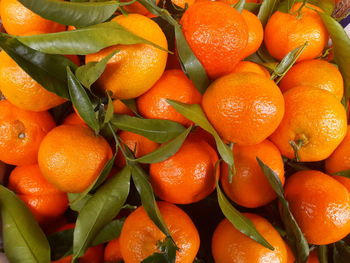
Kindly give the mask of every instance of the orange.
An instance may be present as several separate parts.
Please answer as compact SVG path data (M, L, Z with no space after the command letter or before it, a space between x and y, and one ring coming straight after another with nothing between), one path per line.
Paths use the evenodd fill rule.
M338 172L348 170L350 170L350 126L348 126L347 132L345 138L330 156L330 157L326 159L325 165L326 171L328 174L332 174ZM339 176L334 176L334 178L340 182L350 191L350 179L345 177Z
M247 61L240 61L236 66L233 71L232 73L236 73L249 72L256 73L260 75L265 77L270 78L270 74L268 70L262 66L253 62Z
M224 139L238 144L247 145L257 144L261 142L274 132L282 120L284 113L284 101L281 91L273 81L255 73L250 73L234 73L224 76L212 83L203 95L202 105L206 115L215 128Z
M124 223L120 237L120 249L125 263L139 263L144 259L151 255L155 252L159 251L157 246L159 241L160 242L164 240L165 236L151 220L142 206L131 213L127 218ZM172 204L164 202L157 202L161 214L176 244L179 249L176 254L176 263L192 263L195 258L198 251L200 242L199 235L195 226L190 218L186 213L176 206Z
M102 89L111 91L113 94L113 98L126 99L136 98L151 88L163 73L166 65L167 57L167 52L157 48L148 44L137 44L133 45L119 45L107 48L97 53L86 56L86 63L94 61L99 61L117 49L119 52L112 57L107 64L106 69L100 78L97 82ZM120 15L113 19L113 20L133 33L166 49L168 48L166 38L160 27L152 20L144 16L136 14L129 14L128 16Z
M213 148L203 140L191 140L187 139L177 153L166 160L162 162L156 163L150 165L150 179L155 193L162 199L169 202L179 204L187 204L197 202L205 198L214 190L216 177L215 165L218 160L218 156Z
M277 11L270 17L265 28L264 35L264 41L269 53L278 60L280 60L294 49L308 42L307 46L297 60L298 61L312 59L320 55L327 44L329 36L326 28L317 12L306 7L303 7L300 16L295 13L299 8L302 3L296 3L291 10L292 13L285 13ZM308 4L306 5L319 10L315 5Z
M256 157L260 158L264 163L274 170L280 179L283 185L284 183L284 166L281 154L275 145L267 140L265 140L259 144L247 146L239 145L234 145L233 150L236 172L232 179L232 183L229 182L228 177L228 169L227 165L223 165L221 181L223 188L227 196L236 203L244 207L253 208L266 205L277 197L275 193L262 171L256 159Z
M230 73L238 62L244 57L243 53L248 43L248 28L242 15L233 8L226 4L219 2L205 1L207 2L197 2L189 7L184 14L181 20L182 28L185 37L189 45L196 56L202 64L210 77L214 79L223 75Z
M216 263L229 263L227 262L251 263L256 262L283 263L287 263L287 253L285 243L275 228L264 218L255 214L245 213L244 216L251 220L258 232L274 247L273 251L261 245L240 232L226 219L222 220L216 228L212 240L212 253Z
M131 132L126 131L122 131L118 134L122 142L133 152L135 157L139 158L150 153L154 151L159 147L158 143L152 141L145 137ZM116 162L117 166L122 167L125 165L125 159L122 154L121 151L119 151L116 158Z
M317 256L317 251L315 250L313 250L310 254L306 263L319 263L318 254Z
M188 139L195 140L203 140L209 144L215 151L216 149L216 142L212 134L209 133L200 127L198 126L196 126L190 133L188 136Z
M187 4L188 7L192 5L197 1L195 0L171 0L171 1L173 4L182 8L185 8Z
M78 193L84 191L98 176L106 163L112 156L112 152L110 146L104 138L95 134L90 128L79 125L61 125L50 131L43 140L40 146L38 157L39 166L45 178L51 183L64 192Z
M285 242L287 253L287 263L295 263L295 257L293 252L289 245L286 243Z
M8 188L14 191L23 202L27 205L39 223L43 224L55 219L64 213L68 207L68 199L66 193L62 192L52 185L43 177L37 164L29 165L17 167L10 173Z
M54 120L48 112L33 112L20 109L10 103L6 100L0 100L0 160L7 164L16 165L24 165L35 164L37 161L37 156L40 143L48 132L55 127Z
M232 5L233 4L239 3L237 2L240 0L218 0L221 2ZM250 3L259 3L262 1L260 0L248 0L245 2ZM207 0L196 0L199 1L209 1Z
M81 118L77 113L73 112L64 119L63 124L76 125L82 125L87 126L87 125Z
M316 59L312 60L303 61L294 65L287 73L283 78L279 85L282 91L284 92L288 90L297 86L310 86L315 87L329 91L333 94L340 100L342 99L344 89L342 76L340 72L335 65L323 60Z
M104 252L103 247L103 245L98 245L93 247L89 247L85 253L80 259L79 257L78 263L102 263L104 262L103 257ZM71 263L72 261L72 256L68 256L55 261L52 261L52 263ZM62 231L74 228L75 224L67 224L62 227L59 228L58 231Z
M130 5L126 5L122 7L128 12L131 13L136 13L142 15L149 15L151 14L146 7L145 7L140 3L136 1ZM120 2L129 2L129 0L123 0ZM160 3L159 2L159 0L156 0L156 4Z
M0 89L6 99L16 106L22 109L34 111L44 111L59 105L63 103L66 100L62 98L53 93L48 91L39 84L33 79L23 70L17 64L12 58L5 53L5 51L0 51Z
M286 183L285 190L285 197L289 203L290 209L298 224L309 244L322 245L333 243L338 241L350 233L350 194L346 188L340 183L331 177L319 171L310 170L298 172L289 177Z
M105 248L104 253L104 262L110 263L114 263L122 260L123 259L121 254L120 247L120 239L118 238L115 239L109 242Z
M263 27L258 17L254 14L246 10L243 10L241 14L245 21L248 28L248 40L246 48L244 50L244 57L247 57L252 54L256 52L259 48L260 47L263 40L263 36L264 32Z
M284 93L285 105L286 109L284 117L280 125L270 138L274 144L278 147L282 154L288 158L293 159L295 154L291 145L291 141L299 145L298 153L301 161L309 162L310 161L318 161L326 159L333 152L343 139L346 133L347 126L346 113L344 108L337 98L327 91L317 88L305 86L298 86Z
M15 0L1 0L0 13L3 25L7 33L14 35L24 35L28 32L35 31L39 31L45 33L51 33L55 32L64 31L66 27L65 25L62 25L52 21L45 19L34 13L22 5L19 1Z
M184 117L174 109L171 105L167 103L166 99L170 99L189 104L200 104L202 97L191 81L186 76L181 70L176 69L165 71L163 75L153 87L148 91L137 99L137 106L140 114L146 118L171 120L187 126L189 126L194 123Z
M114 112L115 114L119 114L133 116L134 114L132 110L125 105L122 101L117 99L118 100L113 100Z

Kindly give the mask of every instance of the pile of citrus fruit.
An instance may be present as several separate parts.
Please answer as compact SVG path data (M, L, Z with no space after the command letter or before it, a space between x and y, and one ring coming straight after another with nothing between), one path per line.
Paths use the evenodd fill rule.
M350 140L349 112L350 84L350 39L334 15L337 3L332 0L309 1L275 0L179 0L95 1L73 0L0 0L0 14L3 31L0 35L0 201L2 228L0 250L10 263L62 263L66 262L95 263L201 263L339 263L350 262Z

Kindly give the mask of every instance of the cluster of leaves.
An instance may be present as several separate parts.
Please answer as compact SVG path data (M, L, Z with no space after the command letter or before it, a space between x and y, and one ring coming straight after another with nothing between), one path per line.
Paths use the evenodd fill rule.
M112 45L144 43L162 48L133 34L115 22L109 21L117 9L129 2L121 4L117 1L95 2L67 2L56 0L19 0L22 4L41 16L62 24L76 26L76 30L35 36L15 37L0 33L0 46L34 79L48 90L70 101L84 120L97 134L101 133L114 139L116 146L123 154L127 162L126 168L107 180L116 155L106 164L100 175L90 187L80 194L69 194L70 208L78 213L75 230L66 230L46 237L33 217L22 202L7 188L0 186L1 211L4 229L4 243L6 253L12 262L49 262L71 254L74 261L83 255L88 247L107 242L119 236L124 219L115 219L124 206L129 195L132 182L138 193L142 204L149 216L166 237L159 245L159 251L143 261L145 263L154 262L163 263L174 262L177 247L158 209L152 187L148 180L148 176L140 164L149 164L163 161L177 152L192 129L171 121L149 119L113 114L112 95L108 93L103 97L94 94L92 87L103 72L108 62L119 50L113 52L99 62L94 62L78 67L61 54L87 55ZM209 80L203 67L191 50L182 32L180 24L166 9L158 7L152 0L139 0L147 9L172 27L171 33L176 42L176 48L184 71L202 94L208 86ZM305 238L289 209L288 203L284 196L282 185L277 175L258 158L261 168L277 195L281 205L280 214L288 240L292 246L298 262L305 262L310 250ZM319 13L328 29L333 41L335 60L343 74L345 85L345 93L344 102L348 100L350 93L349 57L350 41L338 22L330 16L334 5L322 4L324 13ZM230 178L234 177L235 169L231 146L224 143L201 109L200 105L189 105L168 99L168 102L180 113L208 132L214 137L218 151L222 159L230 168ZM274 249L257 231L251 221L242 214L225 196L217 181L217 200L223 214L238 230L269 249ZM265 65L272 73L272 79L278 83L295 62L308 43L292 51L279 63L271 57L263 46L255 54L247 59ZM162 145L156 151L135 160L132 150L124 146L117 134L116 130L124 130L139 134ZM234 7L241 11L244 7L256 13L264 26L275 10L287 12L295 1L264 0L262 5L247 3L243 0L238 2ZM349 255L349 248L344 240L332 245L334 261L339 262ZM319 247L321 262L327 262L327 247ZM124 101L137 113L132 101ZM348 176L350 172L346 171L339 175Z

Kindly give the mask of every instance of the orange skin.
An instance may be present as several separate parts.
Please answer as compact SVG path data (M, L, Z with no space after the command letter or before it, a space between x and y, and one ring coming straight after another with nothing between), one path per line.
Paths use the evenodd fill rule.
M140 3L136 1L130 5L126 5L122 7L129 13L134 13L146 16L151 15L151 13ZM130 0L122 0L121 3L126 2L130 2ZM156 0L156 4L158 4L160 0Z
M186 4L187 4L188 7L192 5L197 1L195 0L171 0L172 3L177 6L183 8L185 8Z
M196 126L194 130L190 132L190 133L187 138L189 138L192 140L202 140L209 144L215 151L216 149L216 142L213 136L209 133L200 127L198 126Z
M144 259L158 251L157 247L157 243L164 240L165 236L150 219L142 206L131 213L127 218L124 223L120 237L120 247L123 258L126 263L139 263ZM192 263L195 258L199 248L200 242L198 231L190 218L186 213L176 206L172 204L164 202L157 202L161 214L175 242L179 249L176 253L176 263Z
M5 51L0 51L0 89L3 94L11 103L20 108L25 110L38 111L44 111L59 105L66 101L66 100L60 97L53 93L48 91L33 79L23 70L17 64L12 58L5 53Z
M98 176L106 163L112 156L112 151L106 140L102 137L97 135L88 127L77 125L61 125L49 132L42 142L39 149L38 160L39 166L45 178L63 192L78 193L84 191Z
M62 124L73 125L82 125L87 127L88 126L81 118L76 112L74 112L72 113L65 118Z
M223 188L226 194L231 200L240 205L245 207L252 208L260 207L269 203L277 197L275 193L262 171L256 159L258 157L267 165L276 172L283 185L285 180L284 175L284 166L281 154L276 146L268 140L265 140L259 144L248 146L234 145L233 150L236 172L232 179L232 183L229 183L228 176L228 167L224 163L223 167L221 181Z
M198 140L191 140L187 139L177 153L166 160L162 162L156 163L150 165L150 181L157 196L166 201L177 204L187 204L197 202L208 196L215 189L215 182L217 175L215 168L218 157L214 149L204 141Z
M290 209L309 244L324 245L336 242L343 238L350 233L350 194L344 186L336 180L320 171L309 170L298 172L289 177L286 183L285 190L285 197L289 203Z
M268 249L241 233L226 219L221 221L215 230L212 240L212 253L216 263L226 263L230 262L249 263L258 262L281 263L287 263L287 256L286 245L275 228L264 218L255 214L245 213L244 216L251 220L259 233L274 247L274 251Z
M287 263L295 263L295 257L293 252L289 245L285 242L287 254Z
M260 75L265 77L270 78L270 74L268 70L264 67L260 65L253 62L247 61L240 61L236 66L233 71L232 73L236 73L249 72L256 73Z
M102 263L105 261L103 260L104 250L103 245L98 245L93 247L89 247L85 253L80 259L79 257L78 263ZM71 263L72 261L72 256L68 256L55 261L52 261L52 263ZM62 227L61 227L56 231L62 231L74 228L76 224L69 223L71 224L67 224Z
M159 146L159 144L148 139L147 138L137 134L126 131L121 131L119 134L121 140L134 154L136 158L139 158L152 152L156 150ZM125 166L126 162L124 157L120 150L119 152L118 150L117 156L115 162L118 167L122 167Z
M317 256L317 251L315 250L313 250L310 254L306 263L319 263L318 254Z
M166 102L166 99L170 99L189 104L198 104L202 101L202 96L192 83L181 70L175 69L165 71L163 75L151 89L137 99L137 106L141 115L146 118L159 119L172 120L188 127L194 123L184 117L174 109L171 105Z
M344 139L331 155L330 157L326 159L325 165L326 171L328 174L332 174L338 172L348 170L350 169L350 126L348 126L348 127L346 135ZM333 176L334 178L335 179L341 183L350 191L350 179L345 177L339 176Z
M20 109L10 103L6 100L0 100L0 161L13 165L27 165L36 163L39 146L41 142L48 132L55 127L54 120L48 112L33 112Z
M185 37L189 45L196 56L202 64L210 77L214 79L232 72L235 66L244 56L244 51L248 42L248 28L242 15L232 7L220 2L215 2L207 1L205 2L197 2L188 8L181 19L182 29Z
M104 253L104 262L111 263L117 262L123 260L120 249L120 240L121 239L117 238L108 243L105 248Z
M46 223L55 219L64 213L68 207L68 199L66 193L62 192L52 185L43 177L37 164L32 165L21 166L14 169L10 175L9 180L8 188L14 191L18 196L28 207L40 224Z
M344 108L337 98L327 91L318 88L303 86L299 86L284 92L285 108L285 114L281 123L275 132L270 136L270 140L276 145L284 156L293 159L295 154L290 144L291 141L301 141L302 145L299 151L300 160L306 162L323 160L329 157L341 142L345 136L347 127L346 113Z
M112 57L107 64L106 69L100 78L97 82L102 89L113 92L113 98L124 99L136 98L151 88L163 73L166 65L167 57L167 52L147 44L136 44L132 45L119 45L106 48L97 53L86 56L86 63L94 61L99 61L115 50L120 51ZM152 20L144 16L136 14L130 14L127 16L121 15L114 18L112 21L115 21L133 33L158 45L166 49L168 48L166 38L160 27Z
M125 115L134 116L134 115L133 111L126 106L122 101L117 99L118 100L113 100L114 112L116 114L120 114Z
M344 88L342 75L335 65L323 60L316 59L312 60L303 61L294 65L287 73L283 78L279 85L283 93L288 90L297 86L307 86L316 87L330 92L336 96L338 100L341 100L343 96L343 92Z
M1 0L0 13L3 25L7 33L14 35L24 35L29 32L35 31L39 31L43 33L51 33L63 31L66 29L66 25L62 25L52 21L45 19L34 13L22 5L19 1L15 0Z
M244 57L247 57L257 51L261 45L263 41L263 36L264 32L263 27L258 17L254 14L246 10L243 10L241 14L245 21L248 28L248 40L247 45L244 50Z
M80 66L81 62L80 64L80 60L78 56L76 55L64 55L65 57L69 59L75 64L78 66Z
M303 7L300 18L297 17L297 14L291 14L278 11L273 14L268 21L264 33L264 42L270 54L277 59L280 60L294 49L308 42L308 46L304 50L297 61L301 61L315 58L321 54L328 41L328 32L317 12L305 7ZM297 3L292 7L291 12L296 12L302 3ZM310 4L306 5L322 11L316 7Z
M246 72L248 73L232 73L221 78L212 83L203 95L202 106L205 113L211 123L223 138L228 141L243 145L251 145L260 143L275 131L282 119L284 114L284 101L281 91L273 81L255 73Z

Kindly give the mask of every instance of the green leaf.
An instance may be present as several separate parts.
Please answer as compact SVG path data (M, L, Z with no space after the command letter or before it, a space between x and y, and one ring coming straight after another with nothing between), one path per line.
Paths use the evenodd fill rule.
M176 253L177 249L176 246L173 246L173 242L171 238L167 237L163 241L158 244L158 249L162 252L156 252L142 261L141 263L175 263L176 257Z
M82 256L87 248L92 242L103 228L116 217L124 204L129 193L130 183L130 176L131 170L129 167L125 167L118 175L112 178L97 191L81 210L77 219L76 226L74 231L73 250L74 260Z
M192 126L186 130L174 139L171 141L161 146L156 150L140 158L136 159L132 160L140 163L149 163L147 164L161 162L167 159L177 153L180 148L190 132L192 128Z
M67 67L67 71L68 87L71 100L79 115L85 122L91 128L97 133L99 132L100 128L98 120L95 112L94 107L86 91L74 75L69 67Z
M71 54L76 55L85 55L97 52L104 48L115 45L122 44L126 45L143 43L148 44L165 51L167 50L159 46L132 33L114 21L112 21L103 23L70 31L67 31L55 33L26 36L17 37L22 43L36 50L50 54L63 54L67 55Z
M91 85L96 82L105 70L106 66L108 62L115 54L119 52L117 49L116 51L114 51L98 62L89 62L88 64L81 66L76 69L75 74L77 78L82 84L86 88L90 89Z
M348 170L341 171L334 173L333 174L333 175L340 176L348 178L350 178L350 169Z
M229 146L224 143L216 131L207 119L200 105L196 104L187 104L172 100L167 99L167 102L175 108L177 112L178 112L188 119L192 121L199 126L211 134L212 134L216 142L217 147L220 155L225 162L229 165L231 171L234 170L234 159L232 151Z
M50 246L45 236L34 217L23 202L11 191L0 184L0 195L3 239L5 252L10 262L35 262L39 263L44 262L50 262Z
M4 33L0 33L0 46L22 69L30 76L47 90L52 92L63 98L69 98L69 93L67 87L67 78L66 67L76 68L75 64L64 56L45 54L32 49L24 45L16 39Z
M259 3L247 3L246 1L244 8L245 9L255 14L257 14L260 8L261 4Z
M74 252L72 251L73 241L73 235L74 229L72 228L73 229L69 229L57 232L47 237L51 248L51 260L54 261L70 255Z
M138 114L138 110L137 108L135 99L129 99L125 100L121 100L123 104L124 103L136 116L141 116Z
M291 8L297 0L285 0L281 2L280 3L278 6L278 11L285 13L289 13L289 12Z
M332 15L333 12L335 8L335 0L321 0L323 1L315 0L308 0L308 3L312 4L319 7L328 15Z
M333 252L333 259L334 263L347 263L349 262L350 254L350 246L345 243L345 242L341 240L333 244L334 247Z
M282 184L279 178L275 172L269 167L265 164L257 157L257 160L265 176L269 182L271 186L277 195L281 204L281 208L280 211L282 220L286 229L287 237L292 241L294 253L298 262L305 262L309 255L309 247L306 239L303 234L294 217L289 208L289 204L287 200L286 200L284 196L284 192Z
M95 246L101 244L106 243L114 239L119 237L124 223L125 219L116 219L118 220L114 220L101 229L101 230L97 235L92 243L92 246Z
M240 0L235 4L233 6L234 8L241 13L243 10L245 6L246 2L246 0Z
M308 45L308 42L305 42L305 44L298 47L288 53L275 68L272 74L271 75L271 79L276 81L277 85L282 79L285 75L295 63L299 57Z
M218 202L221 210L225 216L232 224L235 228L243 234L249 237L270 250L274 250L273 246L266 241L264 237L257 231L253 223L249 219L244 216L236 209L235 209L227 199L221 190L218 181L217 181L216 185Z
M278 0L263 0L258 14L258 18L259 18L263 26L264 28L266 24L271 15L275 12L280 1Z
M74 2L54 0L19 0L23 5L35 13L46 19L54 21L58 23L66 25L70 25L78 27L84 27L92 25L101 23L105 21L111 17L119 7L119 2L115 1L97 2Z
M92 196L91 194L84 193L84 196L80 197L80 194L72 193L68 193L68 198L70 203L69 204L70 209L74 211L78 212L84 207L87 202Z
M326 245L322 245L318 247L317 251L319 262L320 263L328 263L328 250Z
M184 127L178 123L171 121L167 120L153 119L144 119L136 117L125 115L119 115L115 114L110 123L115 127L119 129L135 133L143 136L155 142L159 143L163 143L167 142L172 139L173 139L185 131Z
M333 47L334 57L335 61L338 66L340 71L342 74L344 82L344 90L343 105L347 106L350 96L350 38L344 30L342 26L334 19L328 15L320 12L318 12L324 23L329 33L333 43Z
M109 93L107 91L107 96L108 100L107 107L105 111L104 122L103 120L103 125L106 125L113 117L114 111L114 107L112 99Z

